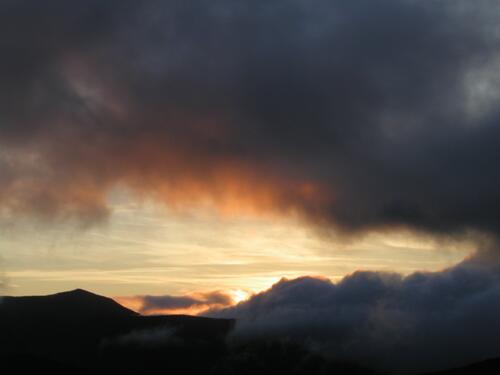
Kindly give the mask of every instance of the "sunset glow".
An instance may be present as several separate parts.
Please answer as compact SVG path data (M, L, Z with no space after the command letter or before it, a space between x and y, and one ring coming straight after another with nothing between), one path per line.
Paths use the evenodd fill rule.
M9 294L39 294L58 291L64 284L68 288L82 287L112 296L127 296L147 294L160 295L166 294L179 295L225 289L237 303L246 295L267 289L283 277L292 278L305 275L323 275L335 281L357 270L392 270L407 274L417 270L439 270L453 265L475 250L474 242L440 242L428 237L402 232L372 233L354 241L338 237L325 236L303 225L300 220L261 216L221 216L209 209L194 211L168 211L162 206L146 202L137 204L128 200L128 194L115 194L112 202L113 214L105 226L83 230L47 228L42 230L28 223L19 223L3 236L0 242L5 250L2 254L4 264L9 270ZM35 234L26 237L27 232Z
M117 374L157 373L222 375L237 374L367 374L423 375L493 358L500 374L500 26L500 1L484 0L188 0L0 0L0 333L0 363L14 363L14 373L32 373L49 366L64 373Z

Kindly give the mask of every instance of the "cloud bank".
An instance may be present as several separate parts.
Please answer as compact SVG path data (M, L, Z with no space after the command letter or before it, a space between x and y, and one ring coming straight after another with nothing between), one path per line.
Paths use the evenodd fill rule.
M210 204L227 213L246 211L298 215L313 224L352 231L399 226L448 234L471 230L497 234L500 227L498 218L500 173L494 162L500 157L498 98L498 28L493 15L499 10L496 2L386 0L378 1L264 1L95 1L4 1L0 20L2 55L0 62L0 212L7 219L21 215L66 219L76 217L86 222L104 219L109 212L107 196L117 186L180 208L187 205Z
M337 284L325 279L306 277L290 280L283 279L269 289L233 307L211 312L212 316L237 318L237 324L233 339L238 342L256 339L275 339L303 343L313 350L340 360L347 360L389 371L414 373L458 366L500 355L500 266L490 258L475 256L450 269L434 273L417 272L406 277L392 273L358 271L346 277Z

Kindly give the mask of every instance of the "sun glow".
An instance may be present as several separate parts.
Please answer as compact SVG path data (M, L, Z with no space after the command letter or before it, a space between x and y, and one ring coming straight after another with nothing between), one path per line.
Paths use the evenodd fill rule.
M181 214L149 200L134 201L126 191L117 190L108 200L112 210L106 226L94 227L77 232L69 226L42 231L27 224L2 235L0 239L1 256L0 265L8 266L9 294L16 295L53 293L66 289L82 288L110 296L137 296L150 295L191 296L209 291L225 291L235 305L253 294L266 289L284 277L291 279L306 275L321 275L335 282L357 270L385 270L407 274L417 270L436 271L457 263L474 250L474 242L468 241L442 243L426 237L399 231L366 234L349 241L334 237L318 235L296 218L278 220L263 216L221 217L217 212L207 208ZM140 305L126 301L132 309L140 310ZM196 306L200 311L212 308L210 306Z
M238 289L236 290L232 290L230 293L234 302L234 304L237 304L248 299L251 295L252 294L242 289Z

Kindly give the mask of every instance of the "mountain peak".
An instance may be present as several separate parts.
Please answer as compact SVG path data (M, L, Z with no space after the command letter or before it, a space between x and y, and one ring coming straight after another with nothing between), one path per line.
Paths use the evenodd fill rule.
M75 289L67 292L72 293L87 293L85 294L92 293L88 291L80 288L77 288Z
M75 289L58 293L54 294L55 295L65 296L63 295L71 296L76 296L74 297L83 296L89 296L102 297L100 295L93 293L84 289L78 288ZM105 297L103 297L103 298L107 298Z
M9 314L10 312L23 315L25 314L50 317L75 316L86 318L115 317L125 317L139 315L135 312L126 308L110 298L105 297L79 288L72 290L45 296L15 297L5 297L0 307L0 313Z

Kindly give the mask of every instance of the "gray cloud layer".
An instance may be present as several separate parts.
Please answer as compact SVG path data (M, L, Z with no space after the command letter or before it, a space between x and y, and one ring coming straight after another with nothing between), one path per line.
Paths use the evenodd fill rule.
M415 1L409 0L353 1L200 1L83 1L3 1L0 15L2 54L0 61L0 202L4 215L28 214L94 220L107 214L106 194L117 184L170 203L208 201L224 207L246 204L265 210L300 214L311 222L353 230L397 226L452 233L473 229L498 234L500 223L498 219L500 174L494 163L500 156L496 81L498 52L497 5L496 1Z
M231 305L233 301L229 295L219 291L214 292L200 293L190 296L169 296L171 295L153 296L148 295L136 297L142 302L140 312L145 314L165 310L185 309L195 307L203 307L207 309L211 307L221 307Z
M282 280L271 288L234 307L219 311L211 312L213 316L238 318L235 340L247 340L257 338L272 338L302 342L314 349L338 359L359 361L367 365L398 372L420 372L456 366L500 355L500 268L496 262L475 257L443 272L431 273L415 273L405 277L398 274L374 272L356 272L335 285L329 281L305 277L292 280Z

